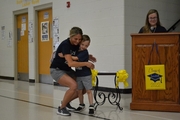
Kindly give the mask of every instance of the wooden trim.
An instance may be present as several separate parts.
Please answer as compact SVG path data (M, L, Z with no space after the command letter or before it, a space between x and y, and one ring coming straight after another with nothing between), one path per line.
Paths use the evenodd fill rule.
M154 36L167 35L180 35L180 32L172 32L168 33L133 33L129 35L134 36L150 36L148 35Z
M162 111L166 112L164 111L169 112L180 112L180 105L178 104L170 104L166 103L168 104L154 103L155 102L151 103L146 103L140 102L142 103L130 103L130 106L131 110L140 110L155 111Z

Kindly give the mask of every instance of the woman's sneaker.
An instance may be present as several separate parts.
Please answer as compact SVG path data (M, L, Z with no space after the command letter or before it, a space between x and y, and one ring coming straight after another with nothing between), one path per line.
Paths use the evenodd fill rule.
M66 106L66 109L70 111L75 111L77 109L73 107L72 107L69 102Z
M57 114L60 115L67 116L71 116L71 113L65 108L67 107L62 108L62 110L59 106L58 109Z
M95 106L91 105L89 107L89 115L94 115L94 107Z
M74 111L76 112L80 112L85 108L85 104L79 104L79 107Z

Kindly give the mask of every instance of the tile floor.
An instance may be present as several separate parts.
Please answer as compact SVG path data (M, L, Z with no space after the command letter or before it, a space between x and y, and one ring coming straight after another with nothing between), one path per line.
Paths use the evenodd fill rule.
M88 107L81 113L77 113L71 112L73 114L70 116L64 116L58 115L56 114L57 108L57 107L62 99L65 92L67 88L63 87L46 84L38 83L32 83L21 81L6 80L0 79L0 120L180 120L180 113L174 112L167 112L145 111L134 111L130 110L131 94L122 94L121 96L122 98L120 103L123 108L123 112L116 108L118 107L112 105L106 100L105 104L102 106L98 106L96 112L94 116L89 116L88 113ZM71 104L72 106L77 107L79 103L77 98L76 100L72 101ZM85 95L85 104L88 106L88 102L87 95Z

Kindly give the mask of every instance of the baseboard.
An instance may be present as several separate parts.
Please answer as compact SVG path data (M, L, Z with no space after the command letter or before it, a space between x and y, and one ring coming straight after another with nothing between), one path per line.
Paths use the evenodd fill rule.
M125 89L117 89L113 88L103 87L99 86L97 89L97 90L107 92L117 92L125 94L131 94L132 93L132 89L131 88ZM14 80L14 77L2 76L0 76L0 79L10 80ZM35 79L29 79L30 84L31 83L35 83ZM54 82L54 86L61 86L56 82Z
M2 76L0 76L0 79L10 80L14 80L14 77Z
M124 89L119 89L113 88L103 87L99 86L97 89L98 91L111 92L118 92L124 94L131 94L132 92L132 88ZM61 86L56 82L54 82L54 86ZM94 88L93 87L93 89L94 89Z
M60 86L59 83L55 82L53 82L54 86Z
M100 86L96 89L98 89L98 91L111 92L118 92L124 94L131 94L132 92L132 88L124 89L119 88L119 89L114 88L102 87Z
M35 79L29 79L30 84L31 83L35 83Z

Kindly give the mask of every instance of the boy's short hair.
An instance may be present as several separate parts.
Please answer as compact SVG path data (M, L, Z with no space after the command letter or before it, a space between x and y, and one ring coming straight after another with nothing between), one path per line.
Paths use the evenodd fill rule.
M82 38L82 42L85 41L91 41L89 36L87 35L83 35Z

